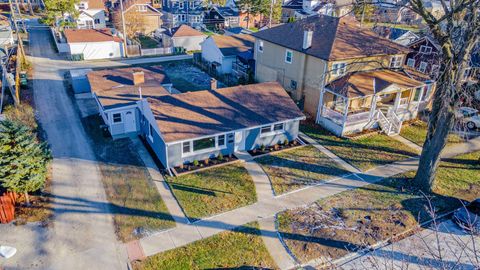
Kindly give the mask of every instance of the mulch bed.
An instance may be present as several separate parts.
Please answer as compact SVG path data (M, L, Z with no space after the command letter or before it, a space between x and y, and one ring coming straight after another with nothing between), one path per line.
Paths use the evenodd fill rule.
M291 148L297 147L302 145L299 140L296 140L288 142L288 144L278 144L271 146L261 147L256 149L250 150L247 152L253 157L255 157L280 151L285 150Z
M227 156L225 156L221 159L218 158L218 157L206 159L204 160L198 161L198 164L194 164L194 162L187 163L182 166L177 166L173 168L174 172L175 175L179 175L193 172L209 168L216 167L220 165L224 165L224 164L233 162L238 160L238 159L235 155L231 154Z

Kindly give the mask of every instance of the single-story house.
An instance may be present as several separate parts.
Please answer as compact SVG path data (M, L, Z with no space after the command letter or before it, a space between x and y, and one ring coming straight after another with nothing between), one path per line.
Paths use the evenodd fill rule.
M68 51L72 58L79 55L85 60L120 58L125 56L123 42L122 38L116 35L114 35L110 29L64 29L64 35L69 48Z
M92 71L87 74L88 82L93 95L97 102L100 109L100 113L113 138L119 138L135 134L139 131L139 114L136 109L137 107L137 102L143 98L156 97L163 95L169 95L172 88L172 84L169 78L163 71L162 66L153 66L149 67L134 67Z
M202 53L201 51L202 60L210 65L218 74L232 74L233 64L236 60L238 55L245 52L252 51L255 41L254 37L250 35L241 34L239 35L224 36L218 35L213 35L206 39L201 45Z
M201 32L187 25L183 24L181 26L170 29L168 29L162 33L162 42L164 47L181 47L188 51L196 51L201 50L200 44L208 37Z
M166 169L198 160L216 157L221 153L225 155L280 143L286 140L293 140L297 139L299 128L299 121L306 118L281 86L275 82L270 82L217 89L215 80L212 80L212 86L210 90L188 92L179 94L170 94L161 87L150 87L148 93L135 93L137 87L112 87L106 90L98 90L96 82L92 84L93 95L97 101L101 114L111 133L115 137L137 134L143 137ZM95 80L88 74L89 80Z

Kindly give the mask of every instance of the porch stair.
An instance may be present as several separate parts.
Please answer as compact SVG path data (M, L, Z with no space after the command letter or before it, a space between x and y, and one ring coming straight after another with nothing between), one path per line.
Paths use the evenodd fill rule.
M399 134L401 129L402 123L402 122L397 115L393 111L389 111L386 116L381 110L377 110L376 117L378 123L380 128L386 135L390 136L394 136Z

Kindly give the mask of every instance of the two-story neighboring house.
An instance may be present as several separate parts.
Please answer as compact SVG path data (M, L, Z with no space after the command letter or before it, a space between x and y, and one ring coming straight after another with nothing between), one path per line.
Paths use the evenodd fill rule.
M334 16L343 16L351 12L353 5L353 0L290 0L285 2L282 6L282 10L281 21L285 23L290 21L295 20L303 19L309 16L312 16L320 14Z
M200 0L165 0L163 4L163 10L165 13L165 27L177 27L183 24L187 24L193 27L198 27L203 23L204 17L204 1Z
M105 10L104 2L101 0L83 0L76 4L75 3L75 7L79 12L78 18L76 19L77 29L101 29L106 27Z
M138 29L141 34L148 34L153 33L157 29L163 25L162 15L163 15L160 11L153 7L151 1L147 0L123 0L123 9L125 21L125 24L127 28L131 25ZM121 30L122 17L121 7L117 1L114 5L112 16L112 22L116 25L117 29Z
M381 37L369 29L362 28L354 18L346 16L340 18L322 15L317 15L292 23L282 25L252 34L256 38L254 56L256 64L255 78L258 82L279 81L296 101L304 100L304 110L320 124L339 136L378 126L390 134L399 132L402 121L416 117L418 111L424 109L433 89L429 81L412 77L402 69L405 57L410 52L408 48Z
M427 75L432 76L430 77L435 78L438 76L440 65L440 56L441 50L438 45L427 36L425 36L415 40L407 45L412 51L408 54L405 60L405 65L410 68Z

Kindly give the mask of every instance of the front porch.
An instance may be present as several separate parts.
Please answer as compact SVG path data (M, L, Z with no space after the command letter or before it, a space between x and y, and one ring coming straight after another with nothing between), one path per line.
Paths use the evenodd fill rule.
M317 115L317 122L338 136L360 132L367 129L376 128L380 128L388 135L394 135L400 133L402 122L417 117L418 112L424 110L428 105L432 90L432 84L426 84L422 86L405 89L387 89L378 93L364 96L354 97L345 96L328 89L325 89L321 95L320 102L319 111Z

